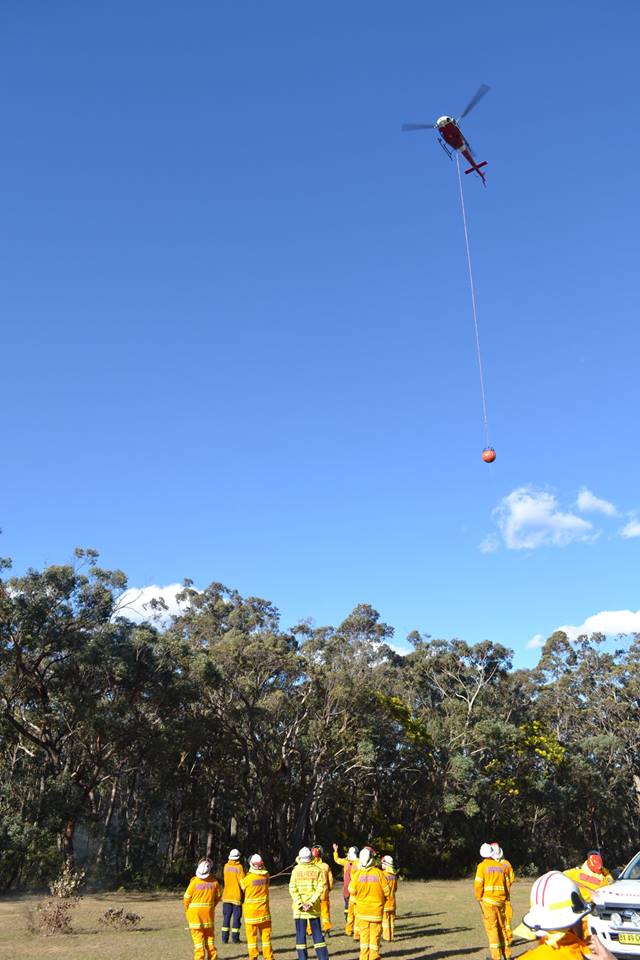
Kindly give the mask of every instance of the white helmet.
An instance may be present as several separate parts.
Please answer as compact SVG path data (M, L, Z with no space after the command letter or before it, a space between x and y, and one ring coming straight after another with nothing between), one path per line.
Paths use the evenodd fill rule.
M523 919L523 923L535 932L543 933L567 929L588 914L590 909L581 896L577 885L568 877L559 871L554 870L547 873L534 882L530 896L530 909Z
M259 854L253 854L250 859L250 866L257 869L261 869L264 868L264 862L262 858Z
M239 850L235 848L234 848L229 852L228 859L231 860L238 860L241 858L241 854Z
M492 856L495 860L499 861L499 860L503 859L504 855L503 850L497 842L493 842L491 845L493 851Z
M199 861L196 870L196 876L201 879L209 877L212 872L213 868L213 864L210 858L204 858Z
M299 849L298 857L299 861L303 863L309 863L312 858L311 850L305 846Z
M357 846L351 846L348 851L347 856L347 860L353 862L357 861L359 856L359 850Z
M372 856L371 851L368 847L364 847L361 851L359 855L359 862L362 868L367 868L372 862Z
M485 859L493 858L494 852L492 844L488 843L483 843L480 848L479 853L482 858Z
M393 869L394 865L393 859L390 855L386 855L381 858L381 863L384 867L388 867Z

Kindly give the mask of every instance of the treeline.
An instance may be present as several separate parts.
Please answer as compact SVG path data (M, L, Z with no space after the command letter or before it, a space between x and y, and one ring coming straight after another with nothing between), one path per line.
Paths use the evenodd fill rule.
M136 625L118 608L126 576L100 568L94 551L77 551L75 564L29 571L0 581L0 884L8 889L40 884L58 873L63 862L83 866L97 884L181 883L204 852L221 861L230 846L261 852L273 869L286 867L303 841L374 843L379 850L394 853L406 874L420 877L462 875L474 864L480 841L498 839L518 869L542 870L578 862L587 847L602 845L607 863L621 863L640 845L640 646L638 638L623 650L607 651L601 636L584 637L572 644L559 632L548 639L535 670L512 670L511 651L488 641L475 645L412 634L412 652L400 657L388 644L393 632L369 605L360 605L336 628L304 624L283 631L274 605L213 583L201 593L186 582L181 617Z

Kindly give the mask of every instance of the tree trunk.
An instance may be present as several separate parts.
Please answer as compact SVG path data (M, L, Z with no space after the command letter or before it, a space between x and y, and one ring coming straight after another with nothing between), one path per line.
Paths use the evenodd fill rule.
M112 820L115 806L118 782L116 778L113 783L107 813L104 821L102 834L99 847L96 856L96 865L100 865L103 861L107 838Z

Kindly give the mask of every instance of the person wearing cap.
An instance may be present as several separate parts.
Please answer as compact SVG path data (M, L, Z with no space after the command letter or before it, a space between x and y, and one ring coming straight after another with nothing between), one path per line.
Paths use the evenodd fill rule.
M560 871L550 871L534 882L530 896L530 908L523 918L523 924L532 930L540 940L540 944L526 954L527 960L581 960L586 956L603 957L601 952L588 953L589 948L583 936L582 921L589 913L589 906L582 897L576 883ZM600 949L601 945L594 944L594 951Z
M358 861L359 849L355 846L349 847L346 858L340 858L338 844L333 843L333 857L335 862L339 865L343 867L343 887L344 913L346 924L345 933L352 936L354 932L354 909L350 899L349 890L349 886L353 870Z
M396 908L397 874L395 870L394 862L391 856L387 855L382 857L381 862L381 867L390 885L391 889L384 906L382 925L382 936L385 941L394 941Z
M384 872L374 865L372 849L365 846L359 854L359 868L351 880L349 887L350 896L354 896L356 900L356 913L360 939L360 960L377 960L380 956L380 943L382 931L382 921L385 904L391 892L391 886Z
M183 904L186 918L194 946L194 960L216 960L217 952L214 942L214 916L215 908L221 897L220 885L213 876L213 864L209 858L202 858L197 865L195 876L191 879L183 897Z
M325 887L320 905L321 909L321 921L323 932L327 935L332 927L331 921L330 904L330 893L333 888L334 882L333 874L328 864L323 861L323 849L318 843L310 848L314 863L319 866L323 873L325 881Z
M241 854L239 850L234 848L229 853L228 860L223 869L223 885L222 900L223 922L221 932L223 944L229 942L229 933L233 943L240 943L240 930L242 907L242 890L240 883L245 874L241 861Z
M260 935L263 956L264 960L273 960L273 954L271 942L271 920L269 900L269 877L262 858L259 854L253 854L250 859L249 871L239 882L244 895L243 912L249 960L256 960L259 954L258 943L258 935Z
M327 960L329 956L321 926L321 902L326 884L324 873L313 857L312 852L308 847L302 847L299 851L291 876L289 886L296 932L296 948L298 960L307 960L307 926L309 926L318 960Z
M507 905L510 899L511 876L512 872L507 860L501 863L502 851L497 843L483 843L480 848L480 855L483 859L477 868L474 884L474 893L481 909L484 928L487 936L491 960L509 960L511 956L511 930L507 918Z
M602 856L598 850L589 850L583 865L565 870L564 873L578 885L581 895L586 902L590 902L595 891L614 882L610 872L604 867Z

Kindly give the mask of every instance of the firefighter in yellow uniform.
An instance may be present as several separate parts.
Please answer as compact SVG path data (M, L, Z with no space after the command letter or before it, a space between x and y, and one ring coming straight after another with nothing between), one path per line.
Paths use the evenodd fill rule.
M311 847L311 851L314 862L322 870L325 882L325 886L322 898L320 902L322 928L324 933L328 933L332 929L330 909L330 893L333 888L334 882L333 874L329 865L323 861L323 848L318 844Z
M564 874L576 883L583 898L587 903L591 901L594 891L613 883L613 878L610 872L604 867L601 854L597 850L592 850L587 853L587 858L581 866L565 870Z
M216 960L217 952L214 942L214 916L215 908L221 897L221 892L219 884L213 876L213 864L209 858L203 858L198 863L195 876L191 879L183 897L183 904L186 918L192 938L194 947L194 960Z
M513 938L512 925L513 910L510 895L511 887L515 881L515 874L512 866L509 861L504 858L503 850L497 842L493 842L491 845L494 851L494 857L504 871L508 886L509 895L505 905L505 915L507 935L507 943L511 946Z
M229 943L229 935L231 932L231 942L240 943L240 923L242 907L242 889L239 883L245 875L245 871L242 865L240 851L234 848L230 851L228 860L223 869L223 889L222 898L223 924L221 930L222 942Z
M540 940L540 944L525 954L526 960L582 960L586 956L591 956L588 946L582 935L582 920L589 914L589 906L582 898L577 885L561 871L551 871L541 877L533 884L530 897L530 909L523 919L523 924L532 930Z
M510 882L507 870L498 862L496 847L489 843L483 843L480 849L480 855L483 859L477 869L474 884L474 894L481 907L484 928L487 935L491 960L508 960L512 957L510 927L508 927L506 905L510 898Z
M386 900L383 913L382 936L385 941L394 941L396 909L396 894L398 881L392 856L382 856L381 865L382 869L390 885L390 893Z
M356 897L356 912L360 938L360 960L377 960L380 956L380 945L384 907L391 891L391 886L383 871L374 865L371 849L364 847L359 856L359 868L354 876L353 871L349 889L350 896Z
M262 950L264 960L273 960L273 953L271 943L271 921L269 901L269 876L260 854L254 854L250 859L250 867L248 873L239 882L244 895L243 913L248 950L249 960L256 960L259 954L258 941L258 935L260 934Z
M348 851L346 859L338 856L338 845L333 843L333 852L334 861L339 865L343 867L343 888L344 910L346 923L345 934L350 936L353 935L354 939L358 940L359 936L355 914L355 898L349 894L349 886L358 864L359 849L355 846L351 846Z
M296 930L296 948L298 960L307 960L307 935L311 933L317 960L330 960L321 925L321 902L325 887L324 874L319 865L313 861L312 851L307 846L300 849L290 880L289 890L292 901L293 916Z

